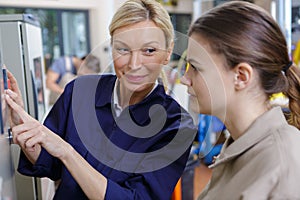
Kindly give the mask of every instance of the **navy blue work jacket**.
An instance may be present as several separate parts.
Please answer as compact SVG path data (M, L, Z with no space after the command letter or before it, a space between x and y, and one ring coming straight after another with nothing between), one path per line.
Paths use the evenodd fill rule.
M44 123L47 127L71 144L76 151L92 166L108 179L108 182L105 199L113 200L138 199L146 200L151 199L160 200L164 199L169 200L176 184L184 170L190 150L191 142L188 146L176 159L166 166L156 170L136 173L114 169L111 165L107 166L93 156L83 143L77 132L74 122L72 110L72 98L80 98L78 97L72 97L74 86L74 80L66 86L64 92L50 111ZM187 135L188 140L192 142L196 132L192 119L186 111L184 111L176 101L166 94L162 85L158 85L142 102L128 107L130 115L133 121L140 126L145 126L150 123L149 114L149 108L156 104L162 105L167 114L167 118L163 127L158 133L150 137L144 138L135 137L126 133L119 127L115 120L122 118L123 110L120 116L116 118L112 109L112 97L116 76L112 75L102 75L100 81L98 82L95 97L95 106L98 122L107 137L114 144L125 151L137 153L150 153L160 149L167 145L172 141L179 130ZM46 150L42 149L41 153L35 165L32 165L22 152L18 169L21 174L38 177L48 177L53 180L62 180L55 194L54 199L87 199L87 197L60 160L50 155ZM152 112L153 119L159 119L159 113ZM184 141L180 141L176 146L180 146ZM102 154L109 153L109 148Z

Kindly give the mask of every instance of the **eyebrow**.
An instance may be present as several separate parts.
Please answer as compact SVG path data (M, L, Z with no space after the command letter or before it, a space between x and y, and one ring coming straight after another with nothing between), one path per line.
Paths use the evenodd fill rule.
M113 40L113 44L115 42L123 44L127 46L128 45L124 42L119 40Z
M145 46L155 43L156 44L161 44L157 41L149 41L151 42L147 42L142 45ZM113 40L113 42L115 42L123 44L127 46L129 45L124 42L120 40Z
M153 43L157 44L161 44L159 42L155 41L151 41L146 43L143 45L148 45Z
M194 59L189 59L185 58L185 61L189 63L194 63L201 64L199 62Z

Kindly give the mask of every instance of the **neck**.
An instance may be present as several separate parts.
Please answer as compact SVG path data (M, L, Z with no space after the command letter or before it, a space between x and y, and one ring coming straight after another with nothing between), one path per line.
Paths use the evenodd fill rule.
M136 104L140 102L150 93L154 86L154 84L150 84L146 86L146 88L140 91L131 91L122 86L119 81L117 89L119 101L121 107L123 108L127 106ZM144 85L143 87L145 87Z
M226 115L225 124L226 127L230 133L231 137L235 140L242 136L256 119L268 110L269 110L269 108L266 103L264 104L255 104L254 102L252 106L248 101L248 104L244 104L239 106L236 106L239 104L236 104L234 108L228 111L228 114Z

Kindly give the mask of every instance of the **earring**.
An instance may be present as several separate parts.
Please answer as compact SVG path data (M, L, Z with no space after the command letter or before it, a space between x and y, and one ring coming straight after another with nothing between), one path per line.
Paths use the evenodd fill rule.
M239 75L237 74L236 73L234 78L235 84L239 83L238 82Z

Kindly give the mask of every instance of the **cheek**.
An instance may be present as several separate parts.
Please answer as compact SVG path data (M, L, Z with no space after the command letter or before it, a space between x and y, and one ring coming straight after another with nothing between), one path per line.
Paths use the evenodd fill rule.
M193 87L197 96L199 100L204 100L201 98L206 98L208 97L210 92L209 93L209 88L208 88L209 86L206 79L202 77L204 76L201 75L199 75L195 77L193 83Z
M224 80L222 76L216 76L214 79L209 81L208 86L209 84L210 103L211 107L210 105L211 114L219 116L225 114L226 105L227 101L227 98L231 96L230 94L228 97L228 94L226 92L227 87L229 87L228 85Z
M199 100L196 98L192 96L190 96L189 101L189 107L192 111L196 113L200 113L200 107Z
M206 114L208 114L211 106L211 97L212 99L211 92L212 94L211 87L210 89L207 80L205 79L200 75L199 75L193 79L193 89L196 96L195 98L191 98L191 102L192 106L200 112Z
M147 68L150 74L150 75L155 76L158 74L160 74L160 73L162 69L162 65L161 64L157 64L158 63L154 64L147 64L143 65L146 67L144 68Z
M123 72L125 69L128 63L128 59L127 59L124 57L117 57L119 58L114 58L113 64L114 62L114 68L117 75L118 76L123 74Z
M164 62L168 59L167 58L168 54L164 52L159 52L161 51L157 52L154 55L150 56L145 56L141 58L143 58L143 62L148 64L157 65L155 66L160 65L168 64Z

